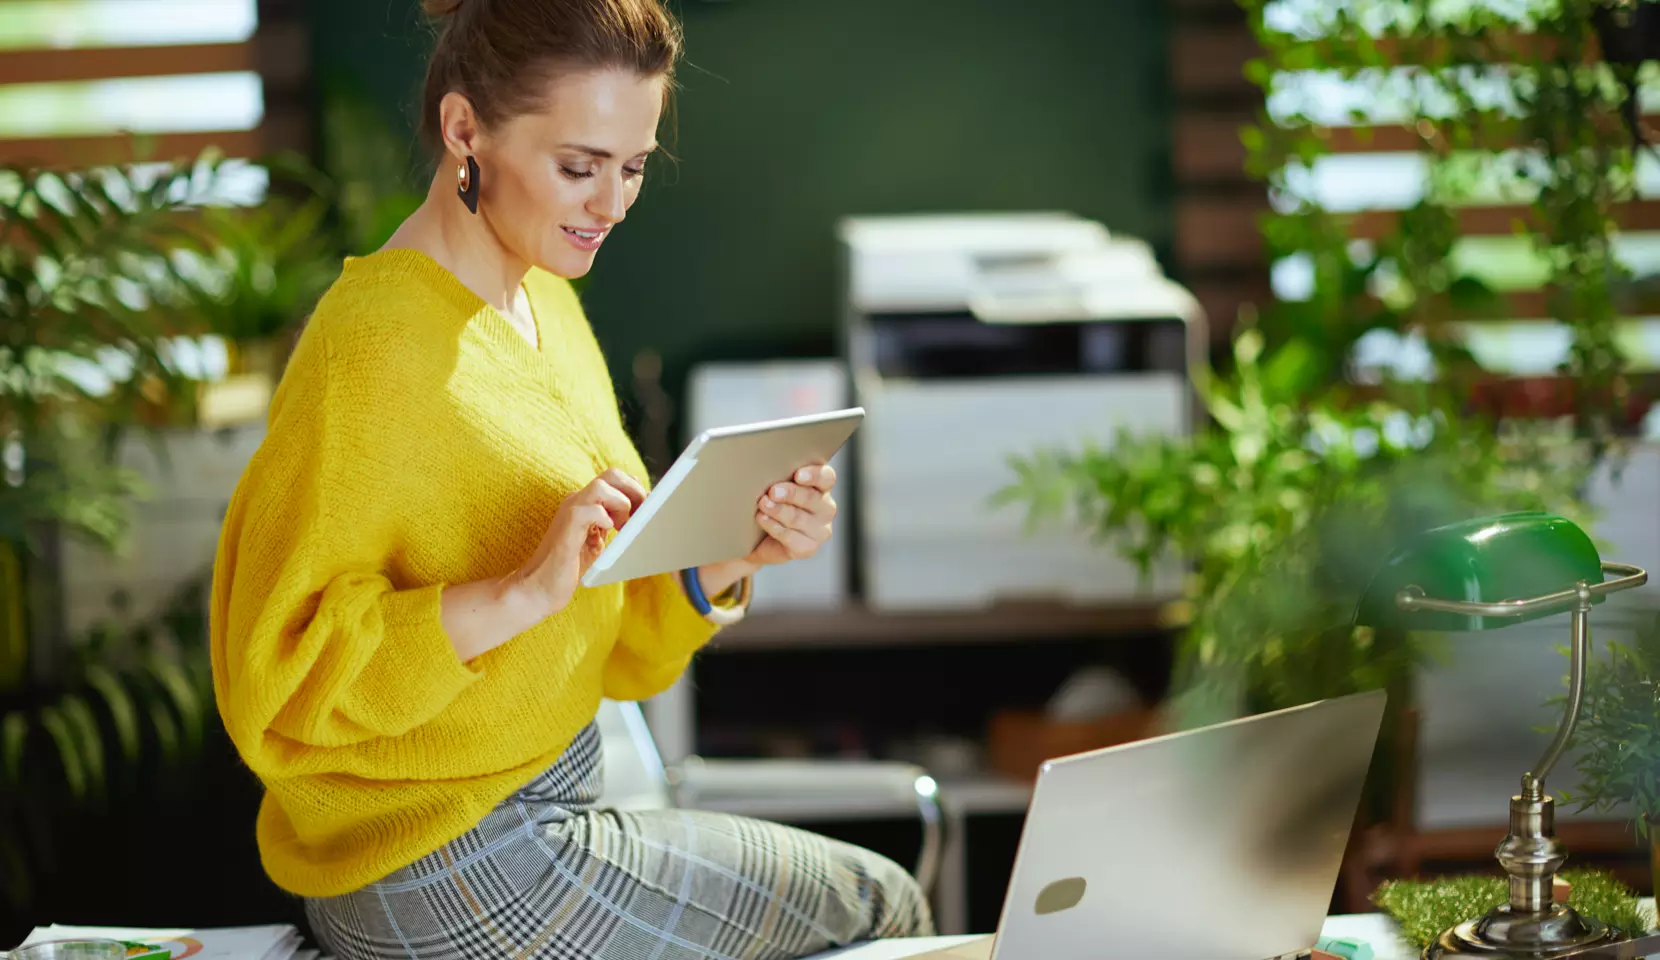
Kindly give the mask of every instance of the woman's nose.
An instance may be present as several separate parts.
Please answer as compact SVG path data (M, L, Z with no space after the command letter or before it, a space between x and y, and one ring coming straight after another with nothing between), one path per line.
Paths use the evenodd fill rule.
M620 175L601 176L601 182L588 205L588 212L613 224L622 221L626 214L626 204L624 200L625 186Z

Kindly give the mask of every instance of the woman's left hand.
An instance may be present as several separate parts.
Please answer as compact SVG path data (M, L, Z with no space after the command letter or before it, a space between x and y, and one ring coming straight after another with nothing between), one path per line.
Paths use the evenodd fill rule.
M827 465L810 465L797 470L791 479L772 485L759 500L756 518L766 536L756 548L743 558L706 565L699 569L699 577L706 596L717 596L745 577L752 575L762 567L810 557L829 539L837 507L832 492L836 482L835 470Z
M759 567L812 557L830 537L837 508L832 492L837 480L835 470L829 465L813 465L799 468L790 480L776 483L759 499L757 521L767 536L744 560Z

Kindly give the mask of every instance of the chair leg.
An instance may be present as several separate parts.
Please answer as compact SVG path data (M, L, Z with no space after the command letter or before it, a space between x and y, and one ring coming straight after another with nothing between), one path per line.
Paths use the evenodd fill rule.
M923 841L914 875L926 899L931 897L938 877L943 850L943 816L936 782L930 777L923 775L917 778L916 787L918 807L923 827Z

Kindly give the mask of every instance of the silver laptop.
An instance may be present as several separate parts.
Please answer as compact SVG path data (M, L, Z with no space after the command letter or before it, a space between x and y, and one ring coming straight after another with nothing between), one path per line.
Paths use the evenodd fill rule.
M1050 761L1040 770L995 936L920 956L969 960L1262 960L1301 953L1315 946L1327 915L1382 721L1385 694L1371 691Z

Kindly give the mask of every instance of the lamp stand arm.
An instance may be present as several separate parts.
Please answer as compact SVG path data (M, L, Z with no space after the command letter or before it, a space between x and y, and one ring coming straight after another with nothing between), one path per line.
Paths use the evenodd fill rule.
M1522 792L1511 800L1509 833L1494 854L1508 876L1510 915L1514 916L1539 916L1549 911L1553 902L1553 886L1556 873L1566 860L1567 850L1554 833L1554 800L1544 793L1545 780L1558 761L1577 724L1582 705L1585 668L1588 657L1589 623L1592 594L1586 582L1576 584L1577 601L1572 614L1570 672L1568 701L1558 731L1536 765L1522 777Z
M1544 783L1566 747L1576 727L1581 710L1590 635L1589 614L1591 608L1592 594L1587 584L1582 581L1576 584L1577 601L1572 613L1569 694L1563 718L1553 739L1540 759L1523 779L1524 794L1533 800L1543 795Z

